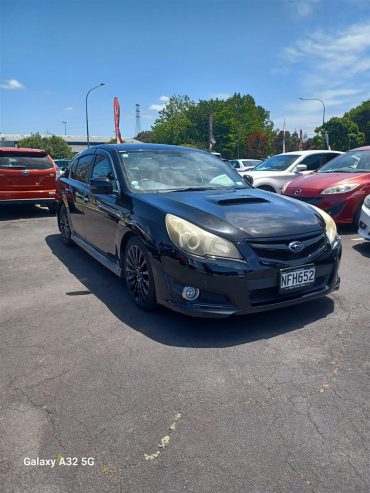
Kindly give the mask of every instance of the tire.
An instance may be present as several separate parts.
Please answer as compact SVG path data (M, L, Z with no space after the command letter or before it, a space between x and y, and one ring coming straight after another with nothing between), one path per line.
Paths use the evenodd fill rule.
M258 187L257 188L262 190L271 192L276 193L276 191L271 187L267 185L263 185Z
M352 223L352 228L357 232L359 228L359 225L361 213L362 207L362 203L361 203L356 212Z
M154 278L147 250L143 242L138 237L133 237L128 242L125 248L123 263L123 273L129 296L138 307L144 310L149 311L154 310L157 304L156 300Z
M64 205L62 205L58 216L58 224L62 239L65 245L69 246L73 245L73 242L71 238L71 230L68 216L67 211Z
M57 209L57 205L58 204L54 203L52 204L51 204L47 206L50 214L55 215L56 215Z

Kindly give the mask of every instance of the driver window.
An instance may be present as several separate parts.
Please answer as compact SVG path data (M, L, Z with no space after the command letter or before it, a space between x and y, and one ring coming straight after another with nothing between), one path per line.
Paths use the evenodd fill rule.
M107 179L113 182L113 189L115 190L117 189L117 185L115 177L112 166L108 158L101 154L97 154L96 157L94 167L92 171L90 179L95 178Z
M106 178L110 180L110 181L114 181L115 179L113 171L111 164L108 159L105 156L101 155L97 155L96 158L95 164L92 173L91 178Z
M321 166L323 158L322 154L316 154L305 157L299 164L303 164L307 165L307 171L315 171Z

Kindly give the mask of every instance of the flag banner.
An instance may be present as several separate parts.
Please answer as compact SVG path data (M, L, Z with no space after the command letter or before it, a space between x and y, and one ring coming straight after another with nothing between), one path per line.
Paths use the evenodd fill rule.
M117 97L115 97L114 100L114 115L115 131L117 144L123 143L119 127L120 119L120 107L119 102Z

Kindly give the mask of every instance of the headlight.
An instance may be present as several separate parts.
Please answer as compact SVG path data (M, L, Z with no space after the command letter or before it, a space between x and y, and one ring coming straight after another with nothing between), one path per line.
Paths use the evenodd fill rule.
M337 236L337 230L336 225L334 221L331 217L331 216L321 209L311 205L316 211L318 211L324 220L326 225L326 234L329 241L332 246L335 241Z
M330 194L345 193L349 192L353 190L359 186L359 184L355 183L353 184L344 184L332 187L330 187L322 191L321 194Z
M189 253L200 256L211 256L238 259L242 258L236 247L230 242L206 231L191 223L183 219L167 213L166 218L166 226L170 239L177 247Z
M365 198L364 202L364 205L368 208L370 209L370 195L369 195Z

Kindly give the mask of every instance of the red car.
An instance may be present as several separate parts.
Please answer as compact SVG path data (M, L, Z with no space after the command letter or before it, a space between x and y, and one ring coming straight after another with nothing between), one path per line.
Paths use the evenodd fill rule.
M370 194L370 145L351 150L332 160L321 168L316 173L297 177L287 184L283 190L283 194L306 202L316 206L330 214L337 224L351 224L356 228L358 228L362 205L366 196Z
M15 148L0 148L0 206L3 204L35 204L46 205L51 213L55 213L56 209L56 179L59 171L55 163L46 151L37 149Z

